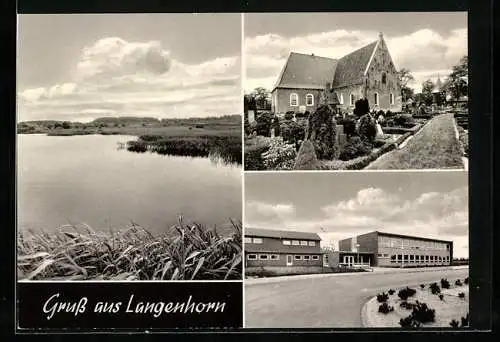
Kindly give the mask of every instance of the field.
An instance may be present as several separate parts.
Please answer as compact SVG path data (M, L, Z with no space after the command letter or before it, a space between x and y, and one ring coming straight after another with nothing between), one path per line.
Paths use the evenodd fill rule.
M242 234L241 223L232 222L232 229L221 234L215 229L210 229L198 224L184 224L181 219L169 232L161 235L154 235L145 229L133 224L125 230L105 232L97 232L87 226L65 226L53 233L37 231L19 232L17 245L18 257L17 268L19 280L164 280L195 280L242 279Z
M453 114L441 114L432 119L418 132L408 142L403 148L388 153L382 156L369 165L366 169L444 169L449 168L462 169L463 167L460 144L455 134L454 119Z

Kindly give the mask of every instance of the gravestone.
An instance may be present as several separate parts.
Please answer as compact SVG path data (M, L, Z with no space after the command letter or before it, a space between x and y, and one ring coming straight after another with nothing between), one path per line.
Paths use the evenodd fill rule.
M248 110L248 122L251 123L255 122L255 112L252 110Z

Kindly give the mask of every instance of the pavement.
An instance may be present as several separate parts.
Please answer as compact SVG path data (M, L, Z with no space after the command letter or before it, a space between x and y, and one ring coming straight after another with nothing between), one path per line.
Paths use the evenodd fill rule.
M380 271L355 273L329 274L267 278L273 281L266 281L262 279L251 279L245 280L245 327L250 328L353 328L362 327L361 312L364 304L379 292L386 291L391 288L397 289L406 286L417 286L422 283L438 282L442 277L451 280L468 278L468 267L456 266L453 267L418 269L387 269L393 272Z

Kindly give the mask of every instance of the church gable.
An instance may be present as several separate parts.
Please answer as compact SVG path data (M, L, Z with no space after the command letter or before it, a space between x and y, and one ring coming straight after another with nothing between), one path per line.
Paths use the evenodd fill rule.
M376 48L367 66L365 74L366 78L366 85L369 91L375 91L389 93L399 94L399 83L397 71L389 51L385 42L381 36Z
M363 83L364 75L366 68L368 65L378 42L376 41L355 51L343 57L338 61L332 86L335 88L339 88Z

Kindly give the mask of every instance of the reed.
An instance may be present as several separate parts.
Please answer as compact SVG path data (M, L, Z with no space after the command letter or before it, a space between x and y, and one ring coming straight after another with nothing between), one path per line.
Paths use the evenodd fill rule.
M231 221L233 230L229 236L220 236L216 229L209 229L199 224L185 224L180 217L178 224L173 226L165 234L154 235L144 228L133 223L125 229L106 232L98 232L86 225L66 225L52 232L30 230L18 233L17 250L18 280L200 280L242 279L242 232L241 223Z

